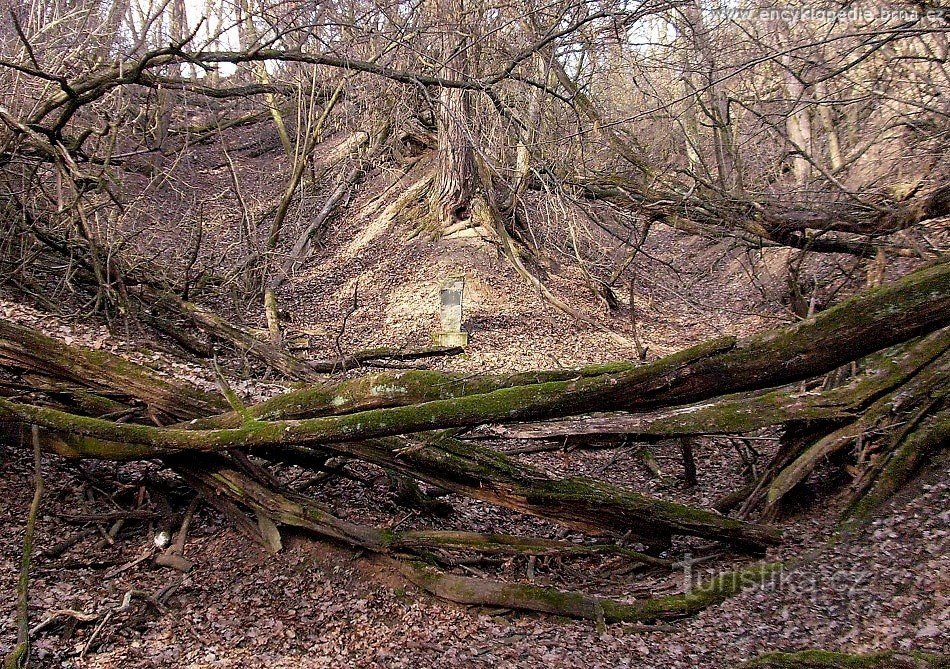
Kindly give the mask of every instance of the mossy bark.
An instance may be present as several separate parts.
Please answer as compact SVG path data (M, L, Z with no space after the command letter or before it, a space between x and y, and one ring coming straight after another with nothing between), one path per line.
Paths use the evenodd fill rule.
M931 454L950 445L950 409L945 408L925 418L900 440L896 448L886 454L881 455L881 464L869 475L867 484L857 490L845 514L845 518L859 520L869 517L878 508L911 480Z
M795 421L817 421L836 422L852 420L865 409L870 402L885 392L895 389L950 348L950 330L942 329L921 339L874 356L867 363L863 373L852 378L846 385L818 393L800 393L797 388L787 386L774 390L726 395L715 400L644 413L618 413L498 427L488 431L488 436L521 439L546 439L579 435L589 436L619 434L635 437L646 441L687 435L708 434L738 434Z
M853 422L824 437L801 454L778 475L769 487L766 500L770 506L777 503L812 472L818 464L847 447L865 435L904 421L908 414L918 410L923 404L929 404L928 408L945 403L950 395L950 354L945 353L895 391L887 394L872 404Z
M225 410L228 404L216 395L199 391L192 386L162 379L154 371L104 351L96 351L69 345L47 336L35 329L11 323L0 322L0 365L27 372L53 380L53 388L65 381L126 406L131 399L145 403L147 409L162 423L191 419ZM103 402L98 409L107 406Z
M673 534L704 536L754 548L778 542L780 534L771 528L725 518L713 512L656 499L590 479L578 477L557 481L490 449L442 436L416 444L397 439L380 439L324 444L325 448L408 474L459 493L557 521L584 530L630 532L651 545L664 545ZM0 399L0 413L63 433L88 437L68 440L62 455L116 459L139 459L168 456L184 451L206 453L237 448L260 448L314 443L305 434L301 442L298 426L310 421L250 422L238 428L194 431L138 425L118 425L99 419L77 416L52 409L16 404Z
M742 571L724 574L698 586L687 593L628 602L596 597L580 592L535 585L461 576L446 573L429 565L416 562L407 562L400 565L403 574L418 586L442 598L465 604L521 609L571 617L610 622L652 622L687 617L736 595L744 588L765 582L782 568L782 563L768 563L754 566Z
M867 654L855 654L822 650L805 650L793 652L776 652L763 655L741 665L742 669L947 669L950 665L950 656L933 654L916 651L901 652L895 651L886 651Z
M572 369L533 371L499 375L470 376L429 370L411 370L378 373L340 382L314 385L285 393L248 408L254 419L266 421L310 418L329 415L340 415L373 409L388 408L487 393L504 388L608 375L634 369L638 363L621 361ZM244 421L234 412L193 421L191 427L208 429L213 428L236 427Z

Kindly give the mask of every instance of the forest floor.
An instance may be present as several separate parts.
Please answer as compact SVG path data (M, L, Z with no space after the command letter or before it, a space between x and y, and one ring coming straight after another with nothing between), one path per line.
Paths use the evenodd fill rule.
M38 666L61 667L685 667L731 667L764 651L815 648L861 652L886 649L950 652L950 485L944 464L925 472L870 525L845 536L836 531L837 502L821 491L832 486L819 475L794 515L779 521L787 539L764 558L787 564L780 576L689 619L656 626L610 625L463 607L432 598L406 582L387 561L289 531L277 556L249 542L208 506L199 505L184 553L196 566L186 574L153 565L155 526L130 521L111 544L102 537L108 525L78 524L67 515L109 511L117 505L160 509L162 489L178 511L188 504L187 489L153 463L73 465L48 457L43 464L47 488L37 530L37 557L30 588L33 625L66 608L100 616L89 624L51 624L34 636ZM698 242L665 230L652 235L637 264L636 321L629 308L629 286L618 285L621 308L611 313L570 266L569 255L550 261L548 285L563 299L588 314L593 323L580 323L551 306L521 279L493 244L480 238L407 240L405 229L368 226L356 217L342 217L332 225L315 256L280 291L288 340L303 342L298 353L320 359L373 346L408 347L426 346L438 319L438 289L444 278L465 275L465 328L473 335L465 355L428 361L427 366L469 374L564 367L633 357L633 352L606 334L605 328L629 338L635 326L655 357L720 334L744 335L794 320L783 301L788 250L738 251L727 242ZM653 451L667 477L659 480L644 468L635 444L608 450L563 449L520 457L552 474L589 474L660 497L707 507L743 482L743 458L728 439L703 439L696 448L699 485L685 488L676 444L659 444ZM345 477L308 491L349 519L384 526L454 528L565 537L555 526L451 495L452 513L444 518L424 516L399 504L379 470L354 464ZM64 341L111 351L173 377L215 390L209 364L173 352L171 345L118 322L111 329L81 316L61 319L0 298L0 317L35 326ZM684 575L638 572L613 559L563 561L514 558L464 566L466 570L628 598L671 593L684 588ZM33 475L30 448L0 439L0 655L14 640L13 596ZM702 559L691 567L694 579L733 568L750 560L698 542L683 542L671 554ZM249 402L274 394L284 386L233 359L226 361L234 389ZM267 156L239 161L250 204L270 202ZM198 161L207 216L229 199L227 171ZM821 285L854 290L856 268L828 263L809 267ZM206 264L228 267L240 249L224 241L208 244ZM261 327L262 312L219 303L215 308ZM57 558L43 558L42 552L79 532L85 537ZM352 208L357 210L392 178L376 174ZM143 225L143 231L175 252L174 230ZM236 228L224 203L205 233ZM774 436L764 432L754 443L761 461L768 459ZM184 179L166 187L185 195L191 185ZM300 483L298 471L280 472L288 484Z
M98 533L55 560L37 560L30 589L33 624L64 608L91 613L118 609L129 590L153 594L172 589L161 611L136 598L130 610L113 615L87 650L94 624L73 630L55 625L34 636L37 666L62 667L621 667L730 667L761 652L815 647L856 652L889 649L950 652L950 486L945 467L928 471L870 525L847 537L834 533L827 508L813 508L786 525L790 537L780 552L788 567L774 580L752 588L690 619L655 628L618 624L599 631L593 623L462 607L432 598L408 583L385 561L295 533L284 534L284 550L275 556L250 543L206 507L199 510L184 554L196 565L187 575L137 559L154 554L153 535L144 524L133 525L110 546L93 547L102 536ZM1 651L12 642L12 603L24 517L31 493L32 465L29 450L3 444L4 477L0 480L0 584L3 590ZM89 508L77 493L84 479L110 487L111 466L89 467L80 478L75 469L47 459L44 469L49 486L36 540L41 550L79 531L62 516ZM487 514L482 527L492 529L501 522ZM702 482L717 476L714 468L703 468ZM598 462L597 454L584 453L585 463ZM594 573L574 577L581 582L597 578ZM461 510L471 521L479 510ZM708 570L697 565L695 575Z

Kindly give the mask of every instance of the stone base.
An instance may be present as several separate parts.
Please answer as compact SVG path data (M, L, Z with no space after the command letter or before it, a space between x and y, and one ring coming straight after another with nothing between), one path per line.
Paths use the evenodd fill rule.
M432 342L434 346L450 348L455 347L464 347L468 345L468 332L439 332L432 334Z

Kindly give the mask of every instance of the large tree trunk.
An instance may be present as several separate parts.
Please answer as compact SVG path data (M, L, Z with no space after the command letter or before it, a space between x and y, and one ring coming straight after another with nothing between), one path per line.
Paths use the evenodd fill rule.
M442 90L439 96L438 127L438 147L436 157L436 174L431 195L431 202L436 221L443 229L471 217L471 204L476 176L473 148L470 135L472 122L470 95L468 91L447 88Z
M436 171L430 195L430 203L436 229L440 232L456 223L469 219L472 213L472 202L477 176L472 136L474 129L471 92L456 88L442 88L438 94ZM471 12L449 0L437 0L439 19L455 24L453 32L443 37L442 69L441 74L447 78L466 78L471 75L474 45L470 42L474 27L471 18Z

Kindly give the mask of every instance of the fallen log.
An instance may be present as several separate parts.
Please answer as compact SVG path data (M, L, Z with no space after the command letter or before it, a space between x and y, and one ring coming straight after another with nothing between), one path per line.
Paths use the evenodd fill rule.
M336 442L327 445L331 450L399 471L451 490L531 514L554 519L582 530L630 532L652 546L664 547L672 534L683 534L718 539L755 549L778 542L781 535L774 529L725 518L713 512L648 497L590 479L578 477L554 480L497 452L446 437L416 444L390 439ZM296 426L325 419L302 421L250 422L239 428L215 430L189 430L122 424L70 414L53 409L24 405L0 399L0 415L47 428L57 433L82 437L55 444L60 455L122 460L167 457L183 452L209 453L234 449L303 445L320 442Z
M415 560L398 560L398 568L411 581L428 592L457 603L496 606L611 622L648 622L685 617L721 602L748 586L763 583L783 568L782 563L764 563L736 572L723 574L682 594L625 602L591 596L577 591L449 574L432 565ZM202 480L228 497L270 517L282 524L307 529L348 544L386 555L400 550L426 548L531 554L595 554L601 552L614 552L648 564L669 566L669 562L617 547L590 547L557 540L459 532L418 531L396 532L360 525L339 519L308 500L274 491L229 466L226 460L217 457L210 465L194 466L185 461L180 465L186 478Z
M265 421L309 418L328 415L339 415L374 409L403 406L436 400L481 394L504 388L580 378L588 378L630 370L636 367L636 363L618 362L573 369L536 371L508 374L476 376L454 374L430 370L413 370L372 374L336 383L318 384L281 394L258 404L248 407L249 414L255 419ZM213 428L236 427L242 424L243 418L234 411L190 422L189 426L195 428Z
M930 455L950 445L950 410L945 409L925 418L910 431L902 436L896 447L881 456L878 461L858 483L857 488L844 515L848 519L860 520L866 518L876 509L909 481L918 471Z
M65 344L34 329L12 323L0 322L0 365L18 370L25 370L57 382L66 381L112 398L134 399L143 403L161 421L165 423L191 419L226 410L227 404L221 397L199 391L192 386L163 379L151 370L104 351L95 351Z
M239 471L229 459L219 456L209 456L196 465L183 458L169 461L189 480L202 482L219 490L220 494L256 512L265 514L280 523L310 530L357 547L381 553L411 552L423 549L438 549L490 554L572 556L618 555L643 564L671 568L674 562L613 544L584 544L548 538L456 531L421 530L400 532L353 523L339 518L309 498L286 491L279 490L244 471Z
M184 301L173 295L164 295L163 305L187 318L200 329L213 337L226 342L237 351L254 357L262 361L269 367L292 379L305 381L318 379L318 372L310 367L306 362L291 355L272 343L263 341L245 330L235 326L219 316L193 303Z
M787 386L775 390L727 395L715 400L643 413L616 413L540 422L493 426L476 435L480 437L514 439L557 439L569 436L586 436L623 435L646 441L693 435L742 434L766 427L802 420L836 422L853 420L872 401L884 393L900 386L950 348L950 329L944 328L918 341L871 357L861 375L852 378L847 385L822 392L802 392L798 388Z
M671 534L692 534L722 539L757 549L779 539L773 530L740 523L711 512L653 499L590 479L554 480L495 451L442 436L420 444L393 438L341 444L332 450L407 474L461 494L545 518L586 531L631 533L658 547L666 546ZM274 430L273 437L286 433L285 427L299 422L263 422L255 420L235 428L208 431L189 429L196 425L185 424L173 429L123 424L3 401L0 410L23 421L39 423L61 435L72 435L65 441L53 440L49 446L64 455L113 459L139 459L173 455L189 443L199 451L255 446L253 434L260 428ZM301 463L299 454L287 440L259 439L256 444L273 458L284 452L291 462ZM145 370L123 360L139 379L148 375ZM210 434L219 446L201 445ZM120 360L101 354L114 367ZM588 368L592 374L605 368ZM222 509L230 517L234 509ZM516 374L508 380L524 378Z
M751 567L741 571L724 574L698 586L686 593L626 602L592 596L585 593L535 585L461 576L449 574L425 564L401 561L400 569L407 578L420 587L444 599L465 604L520 609L605 622L650 622L687 617L725 600L747 587L767 582L770 577L782 569L782 563L767 563Z
M834 455L865 435L882 430L883 426L906 420L909 413L918 412L922 416L936 407L941 408L950 395L950 355L944 354L896 391L886 394L871 405L855 420L821 439L807 449L785 468L781 472L770 485L765 500L770 507L776 504L815 469L818 464Z
M913 651L887 651L865 654L854 654L841 652L820 650L804 650L793 652L774 652L760 656L741 665L741 669L947 669L950 665L950 656Z

